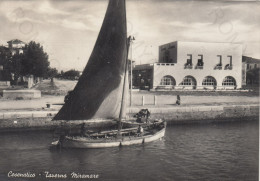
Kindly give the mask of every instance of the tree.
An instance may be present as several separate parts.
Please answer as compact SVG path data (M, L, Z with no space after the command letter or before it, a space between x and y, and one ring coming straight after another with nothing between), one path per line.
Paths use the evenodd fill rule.
M77 79L79 76L79 71L73 70L74 69L67 71L63 74L63 78L72 79Z
M3 46L0 46L0 65L3 69L4 70L0 70L0 80L7 81L5 80L10 80L11 78L10 67L11 55L11 51L7 48Z
M42 77L46 75L48 70L49 65L48 56L43 50L43 48L40 44L33 41L32 40L29 44L24 47L22 62L23 68L21 73L23 74L21 75L33 75L37 77Z
M11 57L11 53L9 49L3 46L0 46L0 65L4 65L2 66L7 67Z
M58 70L55 68L48 67L47 74L46 76L50 78L56 77L58 74Z
M18 78L21 76L21 72L23 68L22 61L22 55L20 54L15 54L15 56L14 54L10 60L9 69L10 71L13 75L14 84L17 85Z

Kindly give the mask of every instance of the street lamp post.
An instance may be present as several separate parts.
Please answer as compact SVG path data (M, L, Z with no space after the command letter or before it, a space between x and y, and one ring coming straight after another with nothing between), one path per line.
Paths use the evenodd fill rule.
M132 80L132 71L133 67L132 62L132 47L133 41L136 39L134 37L130 37L130 106L132 106L132 83L133 85Z

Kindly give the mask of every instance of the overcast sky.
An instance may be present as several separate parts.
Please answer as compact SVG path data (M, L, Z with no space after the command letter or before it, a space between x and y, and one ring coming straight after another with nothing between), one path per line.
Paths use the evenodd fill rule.
M173 41L191 41L214 42L231 42L243 44L243 55L249 56L260 59L260 1L228 1L220 0L210 1L204 0L200 1L194 0L177 1L171 0L127 0L127 9L128 31L128 35L134 35L136 39L133 45L132 57L138 63L150 63L158 61L158 46ZM32 40L41 43L48 54L52 67L56 67L60 70L68 70L74 68L80 70L84 68L93 48L103 20L107 6L108 0L39 0L0 0L0 43L5 45L8 40L15 39L19 39L27 43Z

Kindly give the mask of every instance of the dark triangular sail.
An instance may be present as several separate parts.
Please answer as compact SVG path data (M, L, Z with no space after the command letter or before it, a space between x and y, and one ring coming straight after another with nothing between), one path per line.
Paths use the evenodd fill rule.
M74 89L69 95L68 99L53 120L84 120L96 118L118 118L120 113L122 97L123 97L124 78L126 70L127 42L125 0L110 0L108 6L106 14L98 37L92 53L86 66L77 84Z

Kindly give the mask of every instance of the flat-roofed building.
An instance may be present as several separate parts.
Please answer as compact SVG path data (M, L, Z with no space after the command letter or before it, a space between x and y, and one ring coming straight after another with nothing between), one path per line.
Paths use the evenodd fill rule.
M250 85L254 84L258 86L259 86L259 75L260 63L260 59L258 59L246 56L243 56L242 59L242 85ZM257 73L258 71L258 75Z
M242 58L242 62L245 64L246 70L247 71L254 69L260 68L260 59L256 59L251 57L243 56Z
M242 82L242 45L234 43L217 43L195 42L176 41L176 42L169 43L159 46L159 59L158 63L142 65L137 65L135 66L133 75L140 77L140 82L144 84L145 87L149 86L150 89L223 89L232 89L241 88ZM149 77L150 81L145 79L145 77ZM147 75L142 76L142 72ZM133 81L135 87L135 81Z
M16 54L20 54L23 53L23 47L25 47L26 43L23 42L23 41L16 39L12 40L11 40L6 43L8 43L8 47L12 53L12 55Z

